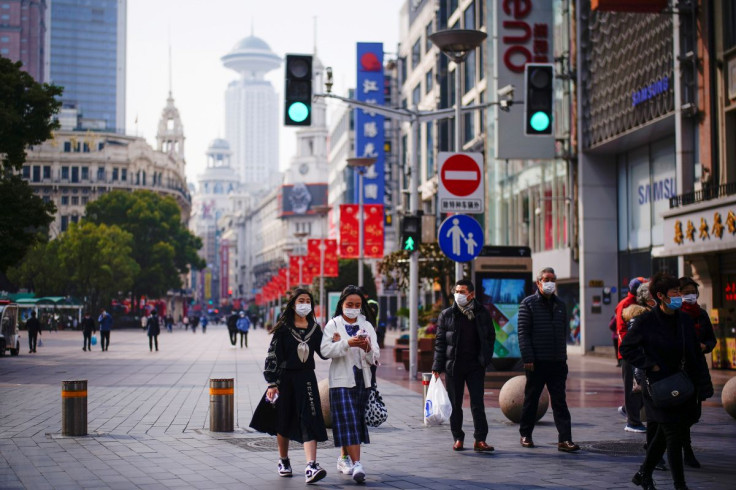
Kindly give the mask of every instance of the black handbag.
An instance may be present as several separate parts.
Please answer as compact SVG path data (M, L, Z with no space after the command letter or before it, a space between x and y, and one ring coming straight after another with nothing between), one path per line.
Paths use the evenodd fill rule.
M678 372L656 382L650 382L647 377L647 385L649 394L655 407L660 408L671 408L681 405L691 398L695 392L695 388L693 383L684 371L686 346L685 344L684 329L682 329L683 353L679 371Z

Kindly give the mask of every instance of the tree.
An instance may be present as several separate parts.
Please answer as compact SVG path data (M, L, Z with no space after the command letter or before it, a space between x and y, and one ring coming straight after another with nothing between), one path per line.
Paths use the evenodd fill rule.
M0 162L0 211L0 272L5 272L9 266L19 263L28 250L37 243L39 238L53 220L56 209L52 202L45 203L40 197L34 195L29 185L17 175L26 159L26 147L41 143L51 137L52 132L59 124L51 119L61 106L61 102L55 98L61 95L62 91L60 87L35 82L29 74L21 70L22 64L0 56Z
M418 273L419 279L432 283L437 282L440 286L443 297L443 305L449 305L450 294L454 281L455 262L446 257L441 251L437 243L422 243L419 247L419 268ZM402 250L387 255L378 264L378 270L388 281L387 286L395 285L403 291L409 288L409 252Z
M65 295L66 281L66 273L59 267L58 258L58 240L47 241L47 239L39 239L35 245L30 249L19 263L8 269L8 279L17 286L34 292L38 296L56 296Z
M129 291L134 279L139 272L138 264L131 258L133 236L116 226L99 225L89 222L83 221L78 224L72 224L66 232L59 238L58 253L59 268L64 271L67 281L65 290L66 294L86 298L86 304L92 311L96 311L101 307L109 304L111 300Z
M36 82L27 72L21 70L22 64L0 56L0 155L5 170L20 170L26 159L26 148L43 142L50 138L53 130L58 127L58 122L51 119L57 113L61 106L61 101L57 99L64 92L61 87Z
M354 259L341 259L338 263L338 277L332 278L325 278L325 291L341 291L349 285L358 285L358 261ZM363 288L369 300L370 299L377 299L377 292L373 275L370 267L364 262L363 266L364 270L364 284ZM319 278L315 279L318 285Z
M190 267L201 269L207 265L196 253L202 246L201 239L193 235L182 225L180 208L173 197L163 197L151 191L138 190L133 192L121 191L113 191L88 204L86 208L86 219L98 224L116 225L134 236L131 255L140 268L131 287L132 298L137 306L140 296L160 297L168 291L181 286L180 275L188 272Z
M29 249L35 245L47 235L47 229L53 218L56 208L53 202L44 202L39 196L35 195L29 185L19 176L13 173L0 171L0 226L0 272L5 272L11 266L20 262Z

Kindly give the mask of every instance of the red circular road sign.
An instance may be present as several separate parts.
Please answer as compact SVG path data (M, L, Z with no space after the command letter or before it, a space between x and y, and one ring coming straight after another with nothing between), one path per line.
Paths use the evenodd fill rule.
M464 154L456 154L451 156L444 162L440 178L446 190L452 194L459 197L467 196L475 192L480 184L481 178L481 169L474 159Z

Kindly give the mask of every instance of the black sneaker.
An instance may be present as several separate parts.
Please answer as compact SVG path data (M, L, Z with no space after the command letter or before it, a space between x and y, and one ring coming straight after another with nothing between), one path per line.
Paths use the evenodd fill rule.
M292 470L289 458L283 458L279 460L278 466L278 470L279 476L284 477L292 477Z
M305 479L306 483L313 483L318 481L322 479L327 475L326 470L320 467L318 463L314 462L307 463L305 470Z

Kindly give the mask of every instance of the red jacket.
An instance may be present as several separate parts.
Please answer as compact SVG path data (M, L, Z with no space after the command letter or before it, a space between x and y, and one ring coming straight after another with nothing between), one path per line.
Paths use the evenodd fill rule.
M620 345L624 338L628 330L628 324L623 320L622 313L625 308L636 303L636 295L629 292L626 297L619 302L615 309L616 323L616 330ZM617 352L618 359L622 359L620 352Z

